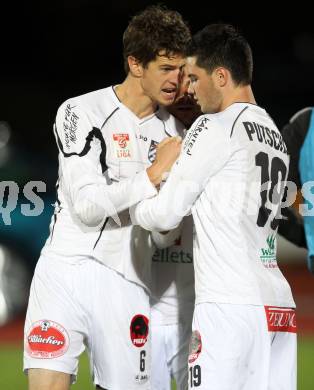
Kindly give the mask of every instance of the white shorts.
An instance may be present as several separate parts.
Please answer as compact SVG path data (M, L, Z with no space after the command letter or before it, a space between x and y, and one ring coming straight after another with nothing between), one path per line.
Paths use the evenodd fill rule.
M262 306L202 303L195 306L189 356L189 389L205 390L296 390L296 318L294 309L267 307Z
M148 295L142 287L127 280L115 271L92 259L72 264L63 259L49 258L42 256L38 262L32 282L24 333L24 370L31 368L43 368L71 374L73 382L77 373L79 356L87 346L90 357L94 383L106 389L114 390L127 389L149 389L150 361L150 337L148 337L148 326L150 309Z
M187 389L188 377L188 365L187 365L189 349L189 344L191 336L191 322L169 325L154 325L152 321L151 332L152 360L151 381L151 390L171 390L171 380L175 379L177 386L177 390Z

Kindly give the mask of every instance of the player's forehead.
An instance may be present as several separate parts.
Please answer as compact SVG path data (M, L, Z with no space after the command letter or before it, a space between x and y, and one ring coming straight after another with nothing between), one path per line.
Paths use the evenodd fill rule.
M188 76L191 74L194 74L198 72L200 68L196 65L196 61L197 61L196 57L192 56L186 58L185 74Z
M181 68L185 65L186 59L182 54L178 53L170 53L165 51L167 50L160 50L155 59L156 64L159 66L167 66L167 65Z

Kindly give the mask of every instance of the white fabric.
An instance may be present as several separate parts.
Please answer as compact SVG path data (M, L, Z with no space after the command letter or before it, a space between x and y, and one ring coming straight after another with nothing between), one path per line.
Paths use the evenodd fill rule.
M177 324L187 319L191 322L195 300L194 285L193 252L193 247L192 243L193 237L193 221L191 216L184 218L181 228L181 232L172 246L162 249L157 249L152 258L152 269L151 298L152 320L154 325L164 325ZM156 241L156 233L153 231L153 240Z
M278 203L272 206L270 200L271 195L275 200L275 192L270 189L270 182L261 195L261 187L262 179L261 174L268 175L274 184L278 181L282 189L286 178L288 159L287 150L278 129L265 110L255 105L244 103L234 103L221 113L204 115L197 119L185 137L184 148L176 164L171 171L165 184L157 196L141 202L132 209L131 215L134 222L149 230L168 230L178 226L183 217L192 210L196 233L194 244L194 255L196 303L211 302L266 305L289 307L295 306L289 285L277 266L276 255L276 237L277 227L272 224L278 208ZM266 196L266 207L274 212L259 227L257 223L259 211L264 195Z
M202 303L195 306L192 330L199 332L200 337L194 339L194 345L190 347L189 366L189 389L207 390L211 389L222 390L296 390L296 357L297 344L296 333L269 331L264 306Z
M130 339L130 322L133 315L144 313L149 320L149 298L144 288L149 288L150 282L151 259L154 248L150 233L131 223L128 207L140 200L154 195L156 190L149 180L145 170L153 161L156 144L169 135L177 135L183 128L164 108L143 119L138 118L118 100L112 87L67 100L59 109L55 125L55 133L59 151L59 166L58 197L51 223L50 235L43 249L34 276L26 322L25 335L37 341L37 336L29 335L29 327L38 321L49 320L53 325L51 329L69 335L70 343L67 353L47 359L41 351L41 358L30 356L25 344L25 368L47 368L76 375L78 357L84 348L83 339L87 340L93 364L95 383L111 390L148 388L150 369L150 340L145 343L145 354L141 356L142 348L134 346ZM65 342L43 337L39 344L51 348L56 347L53 343ZM141 372L140 367L145 359L145 370Z
M152 351L151 390L171 390L171 382L174 378L177 390L186 390L188 381L188 360L189 344L191 333L191 319L179 324L167 325L154 325L154 316L152 312L151 317L151 337Z
M187 368L188 350L195 297L194 287L193 252L192 242L193 238L193 223L192 216L184 218L177 231L171 231L166 235L152 231L153 240L159 247L153 255L151 293L150 301L151 305L151 334L152 356L151 385L152 390L171 390L171 380L175 378L177 390L187 390L188 366ZM171 247L165 248L165 245L172 243Z
M132 318L139 314L145 315L149 320L149 297L143 288L136 284L128 281L119 274L95 260L78 258L75 264L61 258L49 258L42 256L37 265L31 288L29 305L25 325L25 335L24 370L31 368L42 368L59 371L71 374L74 382L77 372L79 355L83 352L85 345L89 351L94 382L104 388L113 390L128 389L149 389L150 357L150 333L145 344L141 347L135 346L132 342L130 334L130 326ZM28 336L33 324L40 320L52 321L61 325L67 331L69 343L67 351L59 357L44 359L33 357L28 353ZM141 351L145 351L145 371L140 370Z

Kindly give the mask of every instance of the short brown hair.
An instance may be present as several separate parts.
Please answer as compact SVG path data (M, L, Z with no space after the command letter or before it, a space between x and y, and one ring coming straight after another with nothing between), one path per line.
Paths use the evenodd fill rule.
M130 72L127 60L128 56L133 56L145 67L150 61L154 60L161 51L165 51L165 55L178 54L185 54L186 47L191 38L189 27L178 12L170 10L163 6L155 5L148 7L143 11L133 17L123 35L123 47L124 65L126 73Z

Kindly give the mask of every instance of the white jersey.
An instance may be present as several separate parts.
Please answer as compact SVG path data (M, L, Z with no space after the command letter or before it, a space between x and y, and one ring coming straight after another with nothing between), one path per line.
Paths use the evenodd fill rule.
M156 190L150 181L145 170L154 159L157 143L169 135L176 135L182 131L182 125L164 109L160 109L150 116L140 119L136 115L120 102L115 93L113 87L109 87L67 100L58 110L54 129L59 151L59 163L58 198L51 226L51 232L42 252L47 254L67 256L70 261L79 261L80 258L93 257L120 273L130 280L145 286L148 281L151 258L153 250L150 234L137 226L132 226L129 215L128 208L141 200L156 195Z
M286 147L276 126L264 109L250 103L234 103L222 112L202 116L196 120L187 134L181 155L157 197L139 203L132 211L132 219L146 229L168 230L177 226L184 215L192 209L196 232L194 243L194 255L196 303L207 302L262 305L282 307L295 307L289 284L277 266L276 255L276 236L278 221L276 216L283 193L289 162Z
M189 318L191 322L195 300L194 285L193 252L193 221L192 216L184 218L180 235L175 241L173 245L163 249L157 249L153 255L151 293L151 321L155 324L165 325L176 324ZM156 233L153 231L153 240L156 241Z

